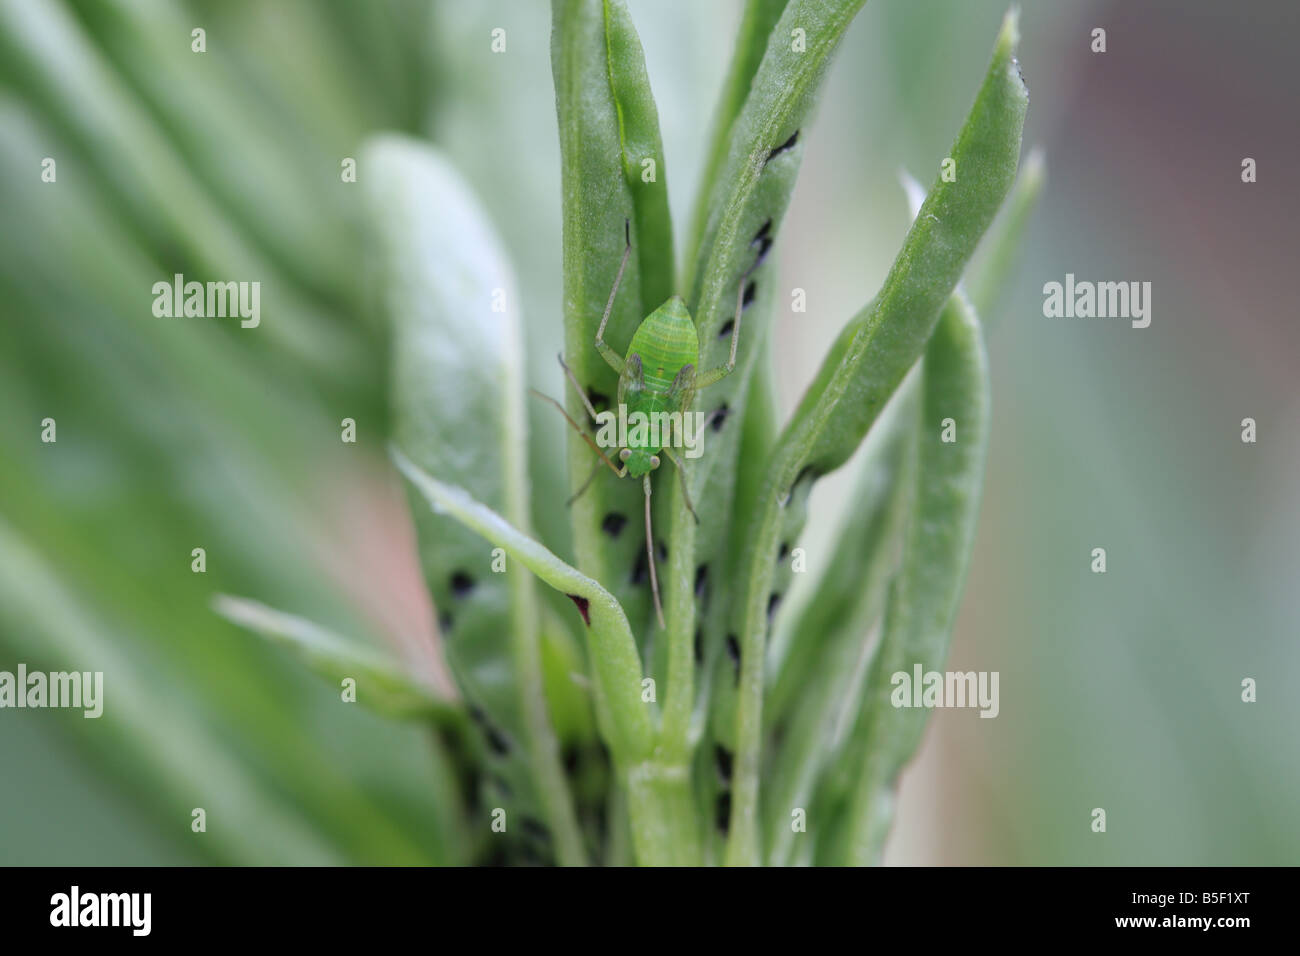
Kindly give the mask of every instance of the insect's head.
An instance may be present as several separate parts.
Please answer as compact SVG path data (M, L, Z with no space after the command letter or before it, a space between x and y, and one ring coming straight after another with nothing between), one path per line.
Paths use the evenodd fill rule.
M658 468L660 464L660 457L656 454L651 454L648 450L624 448L619 453L619 459L626 465L629 476L640 477Z

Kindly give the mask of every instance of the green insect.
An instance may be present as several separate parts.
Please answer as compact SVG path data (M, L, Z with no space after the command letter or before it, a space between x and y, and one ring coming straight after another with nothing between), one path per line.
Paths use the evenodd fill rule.
M630 227L625 221L625 248L595 340L595 347L619 377L617 398L619 406L625 408L627 417L680 414L681 419L692 410L697 392L722 380L735 369L743 303L744 281L757 263L741 277L727 363L698 373L699 345L697 330L683 299L675 294L641 321L623 358L603 338L631 250ZM660 628L665 627L656 573L651 516L651 473L661 465L661 454L671 460L676 467L687 507L698 522L680 459L664 441L663 432L644 434L629 431L627 444L617 452L623 467L617 467L586 431L553 398L536 393L559 408L567 421L600 457L591 474L569 503L585 492L604 464L619 477L641 478L644 492L647 557L656 614ZM561 355L558 361L594 423L602 421L576 377Z

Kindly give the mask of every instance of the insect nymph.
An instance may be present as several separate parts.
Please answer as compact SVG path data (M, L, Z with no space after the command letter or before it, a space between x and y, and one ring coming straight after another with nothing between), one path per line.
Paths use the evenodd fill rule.
M680 424L692 410L697 392L720 381L735 369L745 277L741 277L727 363L703 372L698 371L699 345L697 330L683 299L675 294L640 322L624 357L619 355L603 338L631 250L629 225L625 222L625 249L593 345L619 377L617 400L621 411L630 419L638 416L657 421L673 418ZM556 405L600 459L589 477L569 502L583 494L604 463L619 477L641 478L644 492L647 557L656 613L660 628L664 623L656 573L651 516L651 473L661 465L661 455L672 461L677 470L686 505L698 522L681 461L672 448L672 434L657 428L628 431L626 443L616 452L622 467L617 467L594 440L553 398L540 396ZM602 421L575 375L560 356L560 364L594 423Z

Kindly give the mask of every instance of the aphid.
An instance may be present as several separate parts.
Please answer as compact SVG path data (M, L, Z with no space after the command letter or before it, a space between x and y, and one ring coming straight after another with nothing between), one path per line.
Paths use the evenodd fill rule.
M736 311L731 330L730 353L726 364L698 373L699 345L697 330L683 299L675 294L641 321L623 358L603 338L631 250L629 225L625 222L625 248L594 343L597 350L619 376L617 401L631 419L638 412L650 419L654 414L690 413L697 392L720 381L735 369L745 281L753 267L742 276L737 290ZM617 467L584 429L552 398L536 393L559 408L564 417L600 458L586 482L570 499L570 503L586 490L604 463L619 477L641 478L644 492L647 558L658 625L665 626L657 580L651 520L651 473L661 465L661 453L676 466L687 508L699 522L689 494L681 460L663 442L664 435L657 430L641 440L645 432L629 431L627 444L616 453L622 467ZM562 355L559 362L593 422L599 423L597 412Z

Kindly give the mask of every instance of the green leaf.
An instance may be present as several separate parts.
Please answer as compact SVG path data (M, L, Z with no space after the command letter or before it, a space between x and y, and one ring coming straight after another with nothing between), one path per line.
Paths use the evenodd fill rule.
M1005 19L989 70L949 156L956 161L956 182L937 180L875 300L848 323L777 444L761 496L763 508L746 541L745 601L735 609L741 623L741 672L737 719L736 785L728 850L730 864L754 864L758 858L757 811L762 732L762 706L767 622L779 545L795 539L805 518L807 495L814 480L847 460L905 374L920 356L944 303L1014 179L1028 97L1014 57L1018 35L1015 13Z
M1033 148L1028 154L1015 184L1007 198L1004 207L982 243L979 258L972 266L969 284L971 299L985 327L991 331L996 325L1001 313L994 308L1012 272L1021 249L1024 233L1042 190L1046 176L1046 162L1041 149Z
M586 625L603 734L617 761L628 764L646 758L653 743L653 732L647 709L640 703L641 668L626 616L619 603L604 587L565 562L462 489L443 482L426 472L395 448L391 454L397 467L437 514L444 514L503 550L549 586L572 598Z
M267 110L265 96L249 83L247 75L218 48L198 58L185 40L194 25L184 11L166 3L128 0L72 0L79 16L142 102L156 114L160 132L168 137L189 171L237 221L235 225L281 262L292 278L351 311L357 310L359 277L350 266L357 254L354 231L334 228L339 219L350 218L354 193L339 183L338 160L321 158L312 174L304 176L303 159L328 152L322 142L303 142L303 131L288 135L280 118Z
M919 379L919 368L899 390L864 443L862 460L834 549L816 563L817 585L791 628L785 647L773 647L772 663L776 676L763 712L773 757L769 775L771 793L766 806L767 858L770 865L789 865L793 860L795 834L790 825L791 807L809 808L810 833L816 833L819 814L811 809L818 779L838 763L861 695L872 628L883 607L888 579L896 560L913 478L910 469L919 408L911 384Z
M600 728L627 791L633 841L638 861L645 865L676 865L698 863L697 839L688 783L681 768L657 760L652 753L655 735L646 705L641 701L641 666L625 613L614 597L600 584L560 560L554 554L458 488L437 481L394 449L393 458L399 469L428 500L435 512L444 512L501 548L556 590L572 598L586 625Z
M777 675L764 714L774 756L771 776L777 789L769 808L769 862L780 865L792 862L791 832L783 808L813 805L814 777L821 775L812 817L831 820L847 798L852 774L845 765L861 765L861 752L851 761L845 758L848 718L856 714L866 675L858 672L870 627L884 603L899 527L915 479L907 469L915 454L908 447L917 422L917 398L922 382L922 359L902 383L867 436L848 514L817 586L787 634L788 640L770 655ZM981 244L981 263L973 269L975 286L984 288L990 300L1010 270L1025 224L1042 184L1042 156L1036 151L1031 153L997 220ZM902 177L914 219L926 199L924 188L909 176ZM814 825L814 841L822 845L832 842Z
M704 627L705 665L727 671L730 665L725 658L726 612L734 599L735 550L731 542L737 483L756 463L739 451L755 364L767 347L776 295L774 245L790 200L803 153L802 127L810 121L829 59L863 0L817 2L793 0L778 15L778 4L754 4L747 13L714 133L714 149L697 209L687 286L701 348L701 369L724 365L730 349L728 322L741 324L736 370L700 396L700 410L717 416L703 454L688 473L693 500L704 503L696 530L678 487L668 498L671 507L669 557L683 573L670 575L667 584L670 644L679 648L693 641L698 627L691 598L697 574L708 578L710 605ZM710 674L700 682L707 692L729 697L728 678ZM734 735L725 716L711 732L726 745ZM744 293L740 313L736 315L737 293Z
M0 55L26 92L85 154L88 163L106 181L141 231L156 241L170 242L204 279L260 281L267 311L257 329L273 342L315 367L335 375L355 374L358 364L356 333L318 304L308 301L276 265L247 242L224 211L192 177L185 162L61 2L6 0L0 4Z
M669 207L663 148L656 106L651 90L642 47L623 0L603 0L603 9L608 82L616 110L624 171L632 201L638 242L637 255L640 263L642 314L647 315L675 293L673 233Z
M723 548L712 563L697 566L705 569L697 589L702 620L691 643L699 642L702 665L695 710L690 728L689 745L698 749L696 761L696 786L698 811L702 820L714 820L721 792L730 782L720 781L714 766L718 747L729 754L735 747L734 726L710 724L710 706L714 715L734 715L735 693L732 666L722 634L726 626L730 583L742 563L743 538L757 506L763 478L760 468L741 468L736 473L734 513L730 528L731 546ZM776 389L770 337L763 343L743 413L739 442L740 461L765 462L775 442L778 430ZM706 858L711 862L721 858L719 829L706 826Z
M86 737L94 751L108 754L136 780L148 780L147 802L170 819L176 832L188 832L192 807L207 809L216 838L208 849L222 862L240 864L338 865L347 859L290 801L251 770L246 761L203 716L194 716L195 701L173 686L159 664L150 664L119 634L110 633L37 551L0 519L0 629L5 647L32 669L103 672L103 710L96 719L72 718L71 730ZM384 847L394 861L414 861L399 844Z
M513 278L501 246L463 180L435 150L417 141L385 135L369 142L363 152L379 256L383 306L393 325L392 400L396 443L418 467L449 482L470 487L519 527L527 527L528 505L521 327ZM544 694L536 596L529 576L494 572L494 555L471 532L419 506L414 510L423 571L440 616L448 660L482 729L511 793L494 796L507 808L516 799L526 805L535 789L552 830L561 862L578 863L585 857Z
M729 152L733 122L746 102L754 76L766 50L774 27L785 8L788 0L747 0L730 65L712 123L710 140L691 226L692 246L688 251L688 262L695 262L698 242L704 230L709 209L708 201L713 193L716 180Z
M255 601L226 595L217 595L213 605L216 612L230 621L258 633L297 654L310 669L338 688L342 679L351 678L356 681L358 703L386 717L401 719L427 719L439 722L458 722L465 716L457 705L438 693L432 685L405 671L397 660L374 648L340 636L302 617L275 610Z
M617 397L617 377L593 347L624 248L625 222L631 222L632 251L604 338L622 355L641 319L675 291L672 237L667 201L665 167L654 101L647 81L640 43L622 2L618 0L553 0L552 64L558 117L562 182L565 355L576 376L601 411L601 397L611 408ZM645 566L645 540L637 531L643 503L640 483L599 475L571 507L577 565L612 589L635 623L648 620L650 589ZM569 436L570 488L576 493L599 460L578 435ZM555 382L564 390L570 415L580 423L590 417L557 368ZM655 159L656 182L643 183L641 159ZM601 529L608 517L622 518L623 531L615 536Z
M897 559L896 513L905 502L898 493L907 483L907 453L915 428L920 365L898 390L864 442L860 464L842 516L836 523L839 529L831 551L817 559L810 571L818 576L814 587L788 628L776 631L768 657L773 676L764 709L765 725L778 726L818 671L827 648L843 637L862 638L874 619L872 614L863 619L864 607L874 605L879 612L885 594L882 579L887 580Z
M857 722L851 738L851 755L860 769L850 807L840 861L864 865L878 861L893 813L893 799L898 776L918 746L930 712L923 708L897 708L891 702L891 675L921 666L923 672L942 669L971 554L982 488L989 429L989 387L987 359L975 312L962 295L951 298L925 354L917 478L900 571L890 591L880 647L872 661ZM943 442L943 420L950 418L956 423L956 442Z
M727 611L735 599L736 548L731 543L738 482L757 465L757 460L741 453L742 419L738 411L748 408L755 364L767 347L777 293L774 248L792 193L805 146L801 131L811 118L830 57L863 1L814 2L791 0L774 20L776 5L754 5L747 13L724 99L715 136L725 142L725 154L704 181L709 193L701 196L687 285L701 347L701 368L723 365L729 354L728 322L741 322L736 371L700 396L701 411L720 416L689 476L693 499L710 503L700 510L700 527L695 531L677 488L672 493L670 559L694 568L711 582L704 638L706 661L726 672ZM693 640L697 624L692 614L683 613L670 620L670 641ZM719 704L712 733L728 744L734 736L730 715ZM700 684L725 699L731 695L725 677L710 674ZM737 292L747 303L736 316ZM755 66L752 54L760 43L763 53ZM669 579L668 600L672 605L675 580ZM796 50L796 30L803 47Z

